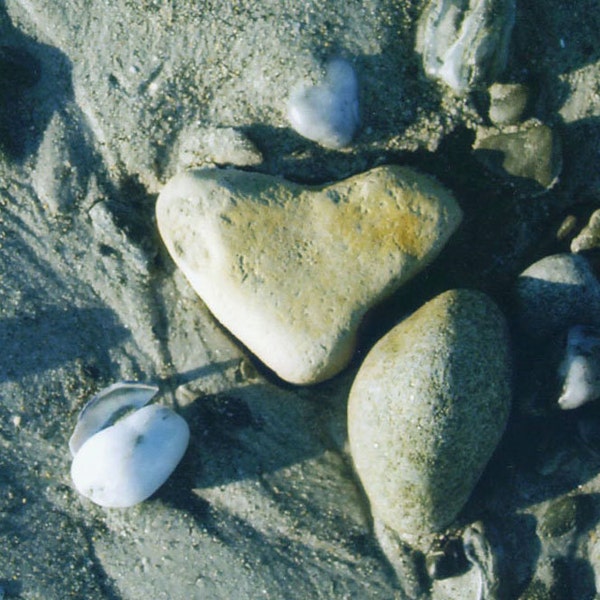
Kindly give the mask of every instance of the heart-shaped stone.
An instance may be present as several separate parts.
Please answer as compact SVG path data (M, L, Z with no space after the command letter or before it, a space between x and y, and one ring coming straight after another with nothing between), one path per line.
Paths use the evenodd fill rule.
M327 65L325 78L321 85L300 87L291 94L288 106L288 117L292 126L299 134L328 148L342 148L350 143L359 124L358 84L353 68L347 61L337 58L330 61Z
M436 181L409 168L387 165L327 186L304 186L268 175L230 170L192 170L176 176L162 189L156 208L159 231L172 257L216 318L280 377L292 383L309 384L327 379L345 368L353 353L357 329L365 312L433 260L461 221L461 212L451 194Z

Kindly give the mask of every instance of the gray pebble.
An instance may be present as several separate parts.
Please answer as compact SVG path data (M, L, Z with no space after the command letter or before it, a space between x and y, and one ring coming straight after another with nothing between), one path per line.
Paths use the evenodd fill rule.
M515 292L518 324L521 332L528 340L540 342L562 333L577 324L600 326L600 283L595 276L588 262L583 256L572 254L558 254L546 257L527 268L518 278Z

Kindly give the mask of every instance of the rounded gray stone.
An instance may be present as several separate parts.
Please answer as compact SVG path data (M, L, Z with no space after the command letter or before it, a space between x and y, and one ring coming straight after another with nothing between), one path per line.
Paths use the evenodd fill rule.
M466 502L503 433L509 412L511 369L507 330L504 317L494 302L481 292L453 289L436 297L394 328L375 345L361 366L350 393L348 412L349 441L354 464L369 499L374 519L381 521L396 532L402 540L418 548L427 549L433 533L441 531L453 521Z
M531 340L542 341L567 330L576 324L600 326L600 283L594 274L588 262L583 256L565 253L548 256L531 265L519 276L516 286L516 297L517 319L521 332Z

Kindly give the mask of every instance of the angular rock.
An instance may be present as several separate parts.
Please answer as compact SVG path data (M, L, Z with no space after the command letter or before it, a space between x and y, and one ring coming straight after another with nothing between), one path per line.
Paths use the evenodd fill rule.
M534 119L532 119L520 125L507 127L500 130L493 128L480 128L473 146L475 157L491 171L504 178L511 179L527 193L543 192L552 187L557 182L562 166L562 156L559 139L553 129Z
M370 501L374 520L383 522L405 542L423 550L428 548L432 535L451 524L467 500L502 435L508 417L511 399L511 370L507 328L504 317L493 301L479 291L451 290L436 297L394 328L373 347L360 368L350 393L348 412L348 426L350 447L355 467Z
M346 366L354 350L357 328L365 312L428 264L438 253L461 221L461 212L451 194L434 180L409 168L387 165L330 185L308 187L263 174L226 170L195 170L178 175L167 184L157 200L157 219L160 233L172 257L218 320L284 380L301 384L314 383L335 375Z
M463 94L493 81L506 65L509 43L515 18L515 0L430 0L419 18L416 40L416 52L422 55L424 70L428 76L442 81L458 94Z
M600 208L592 213L588 222L575 238L572 241L570 247L571 251L575 253L591 250L595 250L600 249Z
M529 101L529 90L527 86L523 84L508 84L494 83L488 90L490 99L489 116L490 120L497 126L515 125L520 121Z

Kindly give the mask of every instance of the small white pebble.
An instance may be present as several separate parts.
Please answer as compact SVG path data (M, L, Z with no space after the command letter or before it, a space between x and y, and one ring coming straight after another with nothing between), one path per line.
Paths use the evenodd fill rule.
M324 81L320 85L300 87L291 94L288 106L288 118L292 127L301 135L325 147L336 149L347 146L351 141L359 125L358 82L353 68L349 62L341 58L331 59L327 66Z

